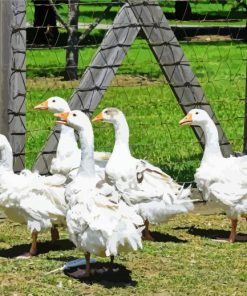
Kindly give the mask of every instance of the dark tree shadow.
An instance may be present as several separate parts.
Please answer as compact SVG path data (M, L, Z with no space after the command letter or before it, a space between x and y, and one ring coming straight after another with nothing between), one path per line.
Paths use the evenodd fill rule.
M47 253L52 250L61 250L59 251L71 250L75 248L74 244L70 241L67 239L63 239L65 240L60 240L58 241L54 244L49 241L42 242L38 242L38 255ZM20 245L16 245L8 249L4 250L0 250L0 257L10 258L14 258L23 254L29 251L31 244L22 244Z
M124 265L114 263L112 269L110 263L102 263L98 262L91 264L91 273L90 277L86 276L84 266L68 269L64 270L64 274L77 280L83 283L91 284L97 283L107 288L118 287L122 287L122 288L131 286L134 287L137 285L137 282L132 280L131 275L131 271L127 269Z
M173 229L178 230L184 229L185 231L187 228L187 232L192 235L197 236L213 239L221 239L223 240L228 239L229 235L230 235L230 231L215 229L203 229L193 226L191 227L178 227ZM237 233L240 239L242 237L245 238L246 236L247 235L242 233ZM239 241L243 242L247 242L247 241L243 241L239 240ZM237 240L236 238L236 242L238 242L238 238Z
M166 242L183 243L187 243L187 240L184 240L168 234L160 233L162 232L152 231L154 232L150 232L150 233L154 240L154 242L162 242L166 243Z

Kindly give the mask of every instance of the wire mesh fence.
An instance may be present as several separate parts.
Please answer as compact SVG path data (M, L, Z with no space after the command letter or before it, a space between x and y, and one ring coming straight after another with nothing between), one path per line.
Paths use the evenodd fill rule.
M48 1L27 1L27 50L26 54L27 72L27 92L26 101L27 107L26 166L31 167L54 126L54 117L47 112L38 112L33 110L33 106L52 96L60 96L68 100L79 86L79 79L86 70L107 32L111 27L117 14L126 1ZM234 151L242 151L243 141L246 74L246 5L245 1L154 1L160 5L194 72ZM177 180L191 182L196 168L200 162L202 150L190 128L180 128L177 123L184 115L172 91L171 86L165 77L141 30L133 43L121 49L127 53L121 65L116 64L111 68L114 73L114 78L108 88L104 87L104 77L98 91L104 94L95 113L108 106L117 107L125 113L130 127L130 144L133 154L137 157L146 159L162 168ZM95 137L95 149L101 151L111 151L114 143L113 128L104 123L94 125ZM117 25L124 28L128 25L127 21ZM133 25L127 28L133 29Z

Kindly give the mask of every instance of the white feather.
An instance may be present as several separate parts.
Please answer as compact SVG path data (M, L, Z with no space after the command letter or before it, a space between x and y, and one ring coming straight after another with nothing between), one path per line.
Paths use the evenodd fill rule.
M193 203L190 199L190 188L185 189L174 181L170 176L165 173L159 168L151 164L144 160L137 159L131 156L129 145L129 130L127 122L122 112L114 108L109 108L102 111L103 117L105 121L113 123L115 130L115 145L111 156L106 166L106 174L108 182L115 185L125 202L129 205L134 207L138 214L140 214L144 219L148 219L150 223L160 223L165 222L170 218L176 214L182 213L186 213L194 208Z
M13 172L11 160L7 168L5 165L10 158L12 161L12 150L7 140L4 136L0 135L0 148L2 157L0 163L0 207L11 220L21 223L26 224L31 231L35 230L40 231L50 228L54 224L58 224L65 223L65 215L67 207L65 202L64 193L64 188L65 178L62 176L47 177L41 176L36 172L32 173L30 170L24 170L18 175Z
M100 256L116 256L120 251L126 252L132 250L136 250L142 247L141 237L141 233L143 222L142 218L123 202L119 201L120 197L114 187L108 184L95 173L95 168L93 154L93 133L91 124L87 116L79 111L72 111L76 116L67 119L69 124L71 123L78 128L80 142L83 149L81 156L81 164L78 173L74 179L66 188L66 199L68 202L69 209L66 217L70 238L79 249Z

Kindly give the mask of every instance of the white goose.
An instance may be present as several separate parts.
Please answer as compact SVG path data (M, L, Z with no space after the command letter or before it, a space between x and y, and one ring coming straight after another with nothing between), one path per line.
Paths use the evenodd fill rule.
M61 119L58 123L66 124L77 130L82 148L81 159L81 163L77 175L71 183L67 186L65 195L68 202L69 208L66 218L69 232L71 239L78 248L84 251L86 260L86 273L90 275L90 254L94 254L100 256L110 256L112 261L115 256L121 251L125 252L135 250L142 247L141 238L141 232L142 228L137 228L143 224L143 220L128 206L124 202L120 201L117 191L103 180L99 182L95 170L93 154L94 148L94 139L92 126L89 119L83 112L77 110L54 115Z
M212 200L218 202L231 220L232 226L229 238L229 242L234 242L236 238L236 233L238 218L242 216L247 218L247 156L224 158L220 149L218 133L216 126L206 111L199 109L192 109L179 123L182 125L193 125L200 126L204 133L205 137L205 147L203 157L200 166L196 171L195 176L195 181L199 190L202 192L205 200Z
M129 147L129 128L124 114L119 110L115 108L106 108L97 116L92 121L102 121L112 123L115 129L115 143L113 151L105 170L108 181L114 184L117 188L126 202L134 207L139 215L140 214L145 221L144 239L152 239L148 229L149 223L164 223L174 215L187 212L193 209L193 204L189 197L190 189L184 189L178 184L168 175L158 168L144 160L136 159L131 155Z
M56 175L49 177L40 176L37 172L33 173L28 170L24 170L18 175L13 172L13 162L12 149L6 137L0 134L0 152L1 156L0 163L0 207L4 212L8 218L22 224L26 224L32 235L32 244L29 252L23 255L27 258L37 254L37 239L38 233L49 228L51 229L52 240L58 239L59 235L55 225L64 224L65 220L66 205L64 195L64 185L66 178L60 175Z
M73 128L63 125L61 129L59 141L57 148L56 157L53 158L51 163L50 170L51 174L61 174L69 177L73 179L76 174L80 164L81 155L81 151L78 147ZM55 96L57 97L52 97L34 107L35 110L47 110L53 113L67 112L71 110L67 102L63 98ZM100 174L104 173L104 169L108 160L111 154L107 152L94 152L94 156L96 169L96 173Z

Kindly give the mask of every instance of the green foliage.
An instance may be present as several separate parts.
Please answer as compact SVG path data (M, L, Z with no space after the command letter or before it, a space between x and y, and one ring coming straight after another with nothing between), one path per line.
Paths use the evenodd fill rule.
M229 1L217 1L202 0L198 1L194 1L190 3L194 17L192 20L179 22L183 24L204 25L229 25L229 21L233 25L245 25L245 10L243 6L238 6L238 10L231 9L236 7L236 1L233 0ZM107 4L112 1L93 1L81 1L82 4L79 7L79 22L84 23L91 23L98 17L102 14L105 9ZM171 24L176 24L178 21L174 19L175 7L175 1L163 1L158 1L164 12L167 16ZM111 9L110 13L106 17L102 22L106 24L111 24L116 14L120 10L120 5L114 5ZM32 23L34 16L34 7L32 2L29 0L27 2L27 20ZM66 21L68 18L68 4L62 4L58 6L59 12ZM126 1L122 1L123 4ZM222 21L223 18L226 21Z

